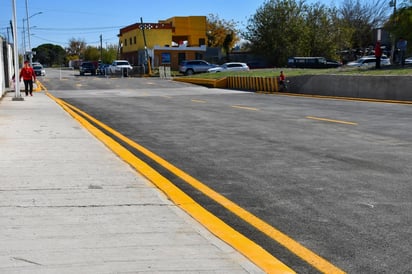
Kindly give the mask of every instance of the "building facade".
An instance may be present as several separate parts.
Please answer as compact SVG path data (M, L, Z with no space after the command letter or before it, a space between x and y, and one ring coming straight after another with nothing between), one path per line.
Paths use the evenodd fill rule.
M182 60L193 59L202 59L206 50L206 33L207 25L205 16L191 16L187 17L173 17L166 20L161 20L157 23L137 23L121 29L119 34L120 58L127 60L134 65L146 65L149 59L152 67L163 66L169 66L173 69L176 70Z

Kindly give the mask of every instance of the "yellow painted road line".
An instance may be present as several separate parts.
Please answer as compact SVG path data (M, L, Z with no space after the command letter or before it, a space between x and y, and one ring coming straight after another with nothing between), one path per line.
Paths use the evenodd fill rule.
M206 101L202 100L193 99L190 101L194 102L199 103L206 103Z
M228 225L201 206L167 179L160 174L146 163L134 155L117 142L97 128L77 113L85 114L73 106L47 93L47 95L54 100L90 132L126 162L132 166L162 191L177 205L198 221L210 231L222 240L226 242L245 256L267 273L271 273L290 274L295 272L261 247ZM93 118L86 114L87 119ZM98 120L92 119L94 122Z
M83 115L83 116L97 124L97 125L115 136L147 156L183 180L233 213L271 238L276 241L308 263L322 272L327 273L345 273L345 272L297 242L288 236L239 206L222 195L213 190L188 174L173 165L144 147L138 144L109 127L103 123L95 119L86 113L72 106L69 106L72 108Z
M243 109L255 111L259 111L259 109L257 108L248 107L242 106L234 105L230 107L234 108Z
M410 101L404 100L406 101L396 100L376 99L369 98L349 97L335 96L317 95L307 94L291 93L277 92L276 95L289 96L301 97L310 98L321 99L330 100L334 100L355 101L366 102L377 103L381 103L402 104L412 104L412 101Z
M354 126L358 125L358 123L346 121L341 120L337 120L325 118L310 116L306 116L307 119L317 120L320 121L324 121L333 123L337 123L351 125L356 125Z
M47 90L42 83L38 80L36 80L37 89L33 91L35 91L38 92L43 90L47 91Z

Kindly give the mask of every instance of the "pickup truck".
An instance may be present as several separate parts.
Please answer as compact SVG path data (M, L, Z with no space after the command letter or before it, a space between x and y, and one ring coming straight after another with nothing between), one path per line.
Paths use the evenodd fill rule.
M108 68L109 73L113 74L117 73L121 73L128 74L128 71L133 69L133 68L129 63L127 60L114 60L110 66Z
M96 68L93 62L82 62L82 63L79 68L80 74L81 75L85 75L86 73L90 73L91 75L95 75L96 73Z

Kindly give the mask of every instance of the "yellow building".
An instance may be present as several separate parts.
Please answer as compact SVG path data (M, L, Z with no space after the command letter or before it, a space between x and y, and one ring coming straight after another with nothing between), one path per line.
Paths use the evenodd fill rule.
M164 21L160 21L158 22L170 23L173 27L172 37L172 41L180 45L183 41L187 41L187 46L201 46L206 44L206 38L207 24L205 16L190 16L188 17L173 17L168 19Z
M205 51L207 25L205 16L189 16L187 17L173 17L165 20L161 20L157 23L137 23L120 29L119 40L121 59L125 59L134 65L140 65L145 63L148 55L150 58L152 66L167 65L176 70L181 60L198 58L201 59Z

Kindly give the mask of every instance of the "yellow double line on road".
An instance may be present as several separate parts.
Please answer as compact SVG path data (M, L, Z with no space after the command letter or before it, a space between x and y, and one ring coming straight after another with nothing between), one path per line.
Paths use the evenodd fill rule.
M232 246L267 273L296 273L261 247L243 235L238 232L201 206L151 167L86 120L87 119L91 121L103 129L147 156L198 190L277 242L323 273L346 273L329 262L292 239L288 236L252 214L231 201L157 155L95 119L86 113L55 97L48 93L46 94L52 98L94 135L124 160L145 176L171 199L176 204L197 220L218 237Z

